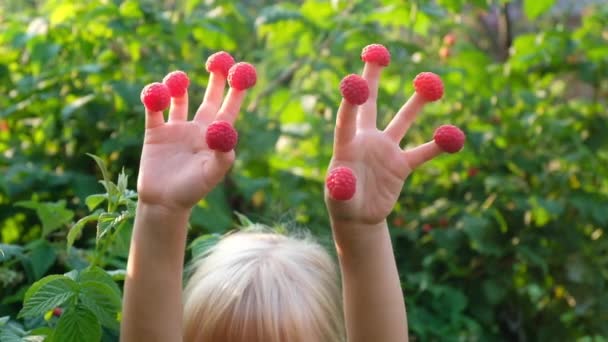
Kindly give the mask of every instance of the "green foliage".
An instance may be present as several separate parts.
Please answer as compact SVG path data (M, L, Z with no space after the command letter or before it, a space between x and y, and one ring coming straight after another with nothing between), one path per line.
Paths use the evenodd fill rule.
M142 86L177 68L188 72L192 81L190 102L200 103L208 77L203 65L206 57L219 49L257 65L259 82L249 94L237 126L240 136L235 167L223 183L192 210L189 256L201 253L242 219L305 226L320 235L328 235L328 221L322 199L324 171L329 161L336 108L340 100L337 84L344 75L361 70L360 48L377 41L391 50L392 64L384 70L379 91L379 127L384 127L413 90L411 80L420 71L438 72L445 82L446 98L429 106L405 139L404 146L414 146L429 140L435 127L448 122L459 126L468 134L465 150L457 155L440 157L412 174L389 221L408 309L410 333L420 340L555 340L604 341L608 333L608 147L606 99L608 95L607 7L591 7L579 13L552 0L527 1L305 1L297 2L252 1L170 2L41 0L30 2L11 1L0 4L0 111L0 318L0 341L20 341L31 335L48 336L47 340L68 341L79 334L107 340L117 339L119 300L137 194L128 188L128 175L136 179L143 129L143 107L138 99ZM447 46L441 38L446 32L456 36L456 44ZM60 318L47 314L55 306L65 309ZM95 163L103 180L97 182ZM109 177L120 173L115 184Z

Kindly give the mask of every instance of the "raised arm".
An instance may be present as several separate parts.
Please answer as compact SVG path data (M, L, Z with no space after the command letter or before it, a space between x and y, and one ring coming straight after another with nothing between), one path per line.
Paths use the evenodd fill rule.
M329 212L342 275L344 304L348 342L387 341L408 341L408 333L406 311L386 219L397 201L405 180L413 169L444 151L454 152L460 149L464 141L464 133L452 126L446 126L436 131L435 140L409 150L401 150L399 143L425 103L439 99L443 93L443 86L438 76L430 73L422 73L414 80L416 92L399 111L384 131L376 128L376 106L379 78L382 67L388 65L390 58L388 51L381 44L365 47L361 58L366 62L362 77L355 75L346 76L340 86L343 97L337 116L333 155L326 182L326 202Z
M142 100L146 106L146 128L138 181L139 198L128 263L124 295L121 341L182 341L182 279L187 226L191 208L220 182L233 163L235 156L233 149L236 139L225 139L233 133L231 124L235 121L247 88L255 84L255 71L251 65L240 63L233 66L234 60L227 53L212 56L206 67L211 73L205 97L193 120L188 121L188 93L181 91L187 79L180 75L164 79L169 88L159 84L145 88L142 94ZM162 110L168 105L169 91L172 96L168 122L164 120ZM226 99L222 102L227 75L231 86Z

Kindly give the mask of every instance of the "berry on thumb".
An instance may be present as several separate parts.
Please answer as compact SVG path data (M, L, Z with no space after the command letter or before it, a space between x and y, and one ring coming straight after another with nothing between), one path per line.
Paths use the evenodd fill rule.
M457 127L452 125L442 125L435 130L434 136L434 140L441 150L448 153L455 153L459 151L463 148L464 144L466 138L464 132Z
M238 141L238 133L229 122L223 121L216 121L208 126L205 138L207 144L210 149L222 152L228 152L234 149Z
M354 195L356 191L356 177L351 169L347 167L338 167L331 170L328 175L326 179L326 184L330 198L339 201L343 201L350 200Z

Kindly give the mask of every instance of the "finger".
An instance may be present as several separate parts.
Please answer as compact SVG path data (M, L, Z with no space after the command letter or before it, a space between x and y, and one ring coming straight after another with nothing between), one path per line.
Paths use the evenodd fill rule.
M146 108L145 129L150 129L158 127L164 125L165 121L164 120L163 112L161 111L150 111Z
M334 155L338 153L340 148L351 142L356 133L356 114L358 106L351 103L344 99L342 99L337 115L334 136Z
M234 88L230 88L228 92L227 96L215 119L229 122L233 125L237 117L246 94L246 91L242 90L238 90Z
M377 113L377 103L379 80L381 71L383 67L375 63L365 63L362 77L367 81L369 89L369 95L368 99L359 109L360 116L359 114L357 121L358 127L362 129L370 129L376 127Z
M432 159L438 155L442 153L442 151L439 147L434 141L428 142L408 150L404 151L403 154L407 161L411 169L415 169L422 164Z
M210 75L208 86L206 90L204 98L195 115L194 120L207 124L213 121L221 105L226 81L226 77L216 72L212 72Z
M426 102L418 93L414 93L404 105L403 105L384 131L393 141L398 142L400 141L409 129L418 114L424 106Z
M169 122L174 121L186 121L188 116L188 91L184 95L179 97L173 97L171 101L171 107L169 113Z

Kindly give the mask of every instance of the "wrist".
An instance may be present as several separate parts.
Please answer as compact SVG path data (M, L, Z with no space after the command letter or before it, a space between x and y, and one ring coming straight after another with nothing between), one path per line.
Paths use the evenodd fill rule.
M151 230L157 230L158 232L173 231L176 229L185 231L191 214L191 209L168 206L160 204L151 203L140 200L137 204L136 215L136 221L142 222L148 231Z
M390 238L388 227L386 220L374 223L369 223L357 221L331 220L332 230L336 246L338 250L339 254L354 256L360 254L365 254L372 247L382 244L381 242Z
M192 209L184 207L155 203L139 199L137 203L137 213L143 213L141 214L156 216L166 218L178 218L189 217Z

